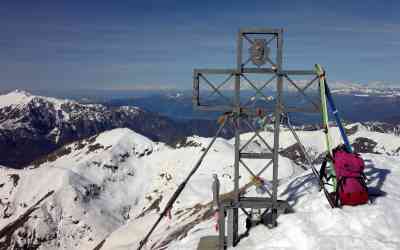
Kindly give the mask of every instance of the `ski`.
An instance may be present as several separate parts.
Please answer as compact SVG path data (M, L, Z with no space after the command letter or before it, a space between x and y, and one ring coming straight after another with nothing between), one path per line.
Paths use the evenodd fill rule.
M325 183L320 179L319 179L320 181L320 185L327 199L329 204L332 207L330 208L334 208L336 207L335 202L332 196L325 187Z
M326 96L325 91L325 73L321 66L317 64L316 65L316 71L319 77L320 77L319 82L319 86L321 102L321 111L323 127L325 135L326 143L326 147L329 155L332 155L331 138L330 140L329 129L329 118L328 113Z
M336 122L337 125L340 131L344 144L346 148L349 152L352 152L352 148L349 142L349 140L346 134L340 118L339 113L337 109L332 96L329 88L327 82L326 77L325 79L325 92L327 99L328 103L333 114L335 118Z
M332 158L332 147L331 140L329 132L329 120L327 104L326 91L325 72L320 65L316 64L315 66L316 72L319 77L319 86L321 102L322 119L323 127L325 135L327 152L327 158L329 159ZM327 190L326 185L329 183L324 181L321 177L322 176L318 176L320 183L321 188L322 188L327 199L332 208L336 206L332 198L331 193ZM326 169L327 171L327 175L331 176L336 177L336 174L333 165L333 163L328 159ZM330 184L333 186L333 190L336 190L336 178L331 178L332 180Z

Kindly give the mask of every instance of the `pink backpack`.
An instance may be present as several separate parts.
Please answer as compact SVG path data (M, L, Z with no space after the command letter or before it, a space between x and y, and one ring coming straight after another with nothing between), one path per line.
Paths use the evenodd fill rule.
M336 179L337 183L336 190L336 205L356 205L368 203L368 189L365 182L366 178L363 172L365 167L363 159L359 155L355 153L351 153L346 151L341 147L333 150L333 162L336 174Z

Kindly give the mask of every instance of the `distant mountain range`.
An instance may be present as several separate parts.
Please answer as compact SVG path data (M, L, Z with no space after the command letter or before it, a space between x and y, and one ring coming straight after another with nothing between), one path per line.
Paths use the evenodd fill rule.
M156 141L161 141L173 145L189 135L198 134L205 136L213 135L217 125L214 121L204 121L194 120L182 122L178 122L163 116L132 106L107 107L100 104L82 104L75 101L52 98L33 95L24 91L17 90L0 96L0 153L0 164L18 168L23 166L69 142L88 137L107 130L124 127L130 128ZM232 133L227 128L222 134L229 137Z
M400 97L400 86L392 84L388 84L383 82L376 82L368 84L343 83L338 82L331 84L332 92L336 94L345 94L349 95L349 94L363 96L388 97Z
M354 95L382 97L400 97L400 85L391 84L382 82L376 82L365 84L346 82L329 82L329 86L334 94L349 95ZM316 89L317 85L313 88Z
M355 122L378 121L393 123L400 123L400 114L397 109L400 105L400 90L394 89L388 89L356 88L355 85L348 85L347 88L342 88L332 87L333 97L343 119L349 122ZM193 109L192 100L192 93L180 91L165 93L153 93L152 95L128 98L117 98L104 102L104 105L117 107L123 105L131 105L138 106L146 110L164 115L176 120L205 119L216 119L221 113L200 112ZM310 103L299 92L289 91L283 94L284 104L291 107L311 107ZM313 124L320 123L320 114L291 113L292 122L299 125L304 124ZM270 97L270 100L266 101L258 99L254 102L249 104L250 107L271 107L274 103L276 93L272 91L266 91L266 96ZM255 95L255 91L245 90L241 93L241 97L243 104L247 102ZM306 94L315 101L313 102L318 102L318 92L311 90ZM225 101L214 94L214 99L210 101L216 103Z
M367 83L360 83L344 81L328 81L329 86L332 92L339 94L360 94L391 97L400 97L400 84L395 84L384 82L379 81ZM284 91L292 92L296 92L298 89L285 79L283 87ZM301 88L305 87L311 80L299 80L291 79ZM316 81L306 89L309 92L316 91L318 87L318 82ZM269 91L275 91L277 87L273 84L268 84L265 89ZM253 88L249 85L244 82L243 85L243 89L250 90ZM261 87L263 82L258 80L258 84ZM230 90L234 89L231 86ZM257 81L253 82L257 83ZM225 89L228 90L229 88Z
M195 112L192 106L191 93L170 91L151 95L141 93L137 98L121 99L115 99L98 104L88 103L84 104L76 101L39 96L20 90L16 90L0 96L0 152L0 165L20 168L70 142L88 137L110 129L126 127L144 135L154 141L161 141L173 146L180 142L184 141L186 137L194 134L206 137L213 136L218 126L216 120L220 113ZM391 98L387 97L389 93L387 88L384 95L370 89L357 89L348 87L348 89L334 90L335 100L344 120L351 122L383 121L395 124L400 124L400 116L398 110L400 103L400 97L394 91ZM292 114L292 123L299 125L306 124L319 124L320 119L319 115ZM298 101L293 93L288 93L283 97L292 105L303 105L302 100ZM222 132L221 137L228 138L233 135L232 127L228 126ZM247 98L255 93L244 92L243 98ZM365 97L360 91L370 94ZM245 126L242 131L247 131Z

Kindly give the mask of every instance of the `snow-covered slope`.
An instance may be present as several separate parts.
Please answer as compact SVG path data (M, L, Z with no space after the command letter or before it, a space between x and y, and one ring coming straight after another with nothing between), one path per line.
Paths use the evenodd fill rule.
M297 249L301 250L322 249L400 249L400 212L398 208L400 204L400 192L398 188L400 184L400 158L369 154L362 155L367 162L366 174L370 179L369 185L371 193L381 189L381 196L373 198L373 204L354 207L345 206L341 209L331 209L320 191L310 170L282 184L280 191L282 198L287 198L294 208L294 213L284 214L278 217L278 227L271 230L261 225L252 228L248 237L241 240L235 249L242 250L267 249ZM196 249L200 237L206 235L217 235L213 228L213 220L207 220L195 227L189 232L188 236L180 241L173 242L168 249ZM242 223L246 219L242 213ZM112 245L109 249L116 249Z
M0 180L0 209L3 213L0 228L15 220L47 192L54 190L53 194L42 202L27 221L9 234L13 246L33 246L39 249L95 249L136 249L138 243L147 232L174 191L187 175L212 138L191 137L174 149L162 143L155 143L128 129L115 129L87 139L70 144L32 165L29 169L19 170L2 169ZM366 173L370 181L371 192L378 195L372 205L331 210L324 196L319 191L316 181L309 170L305 170L300 164L304 161L288 129L282 128L280 142L282 154L279 158L280 197L289 201L295 212L281 215L278 220L279 226L272 230L259 225L250 231L250 235L242 240L236 249L359 249L377 249L373 246L386 249L398 249L400 245L400 215L395 208L400 205L400 193L397 189L400 184L400 137L391 134L372 132L359 123L347 126L351 142L362 152L367 164ZM212 174L217 174L221 182L221 192L227 197L232 189L233 140L218 138L198 171L188 184L171 211L171 218L166 218L152 236L146 248L196 249L200 238L205 235L215 235L211 191ZM298 131L299 136L313 158L320 158L324 151L323 131ZM246 164L256 172L267 163L261 160L246 160ZM250 152L267 150L258 139L245 149ZM250 175L242 167L241 172L241 186L248 186ZM340 143L338 130L334 127L332 131L334 144ZM273 133L263 131L262 136L272 145ZM258 196L253 185L248 187L246 196ZM272 176L269 168L263 177L268 180ZM252 134L242 134L243 144ZM245 217L241 214L242 223Z
M33 97L32 95L22 90L18 90L18 89L7 94L3 95L1 99L0 100L0 108L6 107L9 106L21 106L25 105L31 101Z
M2 213L0 223L2 227L13 221L38 199L48 192L54 190L54 194L45 200L31 218L22 226L8 233L11 239L9 249L20 247L28 247L44 249L88 249L95 243L122 225L141 204L143 195L149 182L147 177L150 170L141 158L152 153L156 145L148 139L128 129L116 129L101 134L97 136L68 145L57 151L28 169L20 170L2 169L0 176L1 183L0 194L0 209Z
M373 205L354 207L346 207L342 210L330 208L322 193L319 192L318 185L310 170L305 171L288 159L280 156L280 174L281 184L279 190L281 198L287 199L296 213L283 215L278 220L279 226L272 230L259 226L252 230L249 237L240 242L236 249L307 249L374 249L373 245L384 246L388 249L400 248L400 213L392 209L400 204L400 193L396 188L400 183L400 137L381 133L367 131L361 124L355 124L348 127L354 131L350 138L354 145L364 145L363 137L369 136L375 144L366 148L375 154L363 154L367 164L366 174L370 180L369 184L371 193L377 195ZM152 236L147 248L168 247L168 249L196 249L200 238L205 235L216 235L214 228L215 222L211 208L211 175L216 172L221 180L222 192L229 192L233 186L230 177L232 173L232 141L219 140L210 155L206 157L204 165L194 177L172 210L172 218L164 220ZM130 220L128 224L115 231L103 242L102 249L135 249L158 215L159 208L163 208L171 193L183 179L202 149L195 153L200 143L203 147L209 139L199 138L192 138L192 146L178 149L172 152L162 150L149 156L155 169L161 166L160 172L169 174L166 179L163 174L153 176L151 191L146 194L148 200L143 213ZM298 131L300 137L309 152L316 158L324 152L323 131ZM289 131L283 129L281 136L281 145L283 149L293 146L295 142ZM340 143L338 130L334 127L332 131L334 144ZM250 181L246 171L242 169L242 186ZM272 133L262 133L268 142L272 142ZM250 187L247 196L257 196L254 187ZM242 222L241 229L244 233L244 215L241 214ZM243 134L242 139L249 138L251 134ZM257 163L253 162L251 168L260 167ZM254 143L251 147L255 149L260 143ZM269 180L270 172L263 176ZM391 218L385 218L384 214L389 214ZM296 151L293 155L297 158Z

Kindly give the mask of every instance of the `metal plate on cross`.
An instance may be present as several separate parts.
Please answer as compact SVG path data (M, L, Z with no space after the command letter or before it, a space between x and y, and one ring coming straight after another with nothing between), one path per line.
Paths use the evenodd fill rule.
M250 54L252 63L258 66L260 66L266 63L266 59L268 55L270 50L266 45L266 40L264 39L254 39L254 40L251 47L250 48Z

